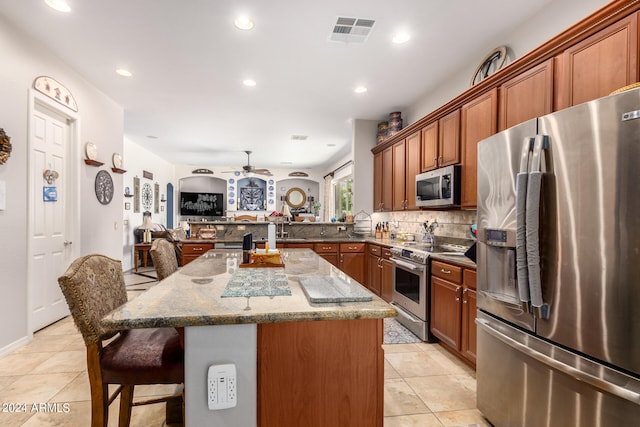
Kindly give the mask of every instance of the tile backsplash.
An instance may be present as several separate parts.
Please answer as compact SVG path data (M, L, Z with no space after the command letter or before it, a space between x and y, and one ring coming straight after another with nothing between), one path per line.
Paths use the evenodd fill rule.
M433 233L437 236L443 236L464 239L470 238L470 228L472 224L476 223L476 211L428 211L423 211L392 212L378 213L373 213L372 220L374 225L379 222L389 222L392 231L400 233L422 233L422 223L426 221L431 224L434 220L439 224Z

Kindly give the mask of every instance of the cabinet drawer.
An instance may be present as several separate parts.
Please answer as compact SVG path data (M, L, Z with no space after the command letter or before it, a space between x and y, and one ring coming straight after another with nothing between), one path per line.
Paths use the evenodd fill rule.
M379 245L371 244L369 246L369 253L374 255L379 256L381 255L381 248Z
M463 274L463 283L467 288L476 289L476 270L464 269Z
M462 284L462 268L454 265L449 264L434 260L432 263L432 268L431 272L432 276L440 277L441 278L457 284Z
M382 247L381 252L382 252L381 257L385 259L390 259L392 255L389 247Z
M365 243L341 243L340 246L340 252L345 253L349 253L364 252Z
M317 253L337 253L340 246L336 243L315 243L314 247L314 251Z
M194 254L199 255L203 254L209 250L214 248L214 243L198 244L187 244L183 243L182 248L182 253L186 255Z

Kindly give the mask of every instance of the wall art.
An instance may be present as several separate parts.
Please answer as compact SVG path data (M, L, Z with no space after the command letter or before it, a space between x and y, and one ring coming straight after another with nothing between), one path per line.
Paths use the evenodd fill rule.
M12 150L12 146L10 142L10 138L5 132L3 128L0 128L0 165L4 164L10 156Z
M133 201L134 205L133 212L135 213L139 213L140 211L140 178L138 177L134 177L133 182L133 190L134 194L132 195L134 196Z
M113 197L114 193L114 186L113 181L110 174L106 170L102 170L97 173L95 181L95 193L98 200L101 204L106 205L110 203Z
M34 81L33 85L34 89L77 113L78 109L75 99L68 89L51 77L45 76L39 76Z

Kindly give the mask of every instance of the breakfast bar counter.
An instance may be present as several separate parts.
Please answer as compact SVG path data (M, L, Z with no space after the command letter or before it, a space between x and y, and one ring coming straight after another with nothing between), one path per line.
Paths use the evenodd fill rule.
M383 426L383 318L397 316L395 309L309 249L286 249L281 252L284 268L240 268L243 253L239 250L211 250L104 318L103 325L111 329L124 329L154 327L185 327L185 425L256 426L291 425L320 426L334 425ZM235 363L237 375L237 407L209 411L207 400L207 372L211 365ZM346 294L347 299L364 299L364 301L340 302L331 295L322 302L310 302L309 284L325 284L330 287L334 283L354 288L355 294Z

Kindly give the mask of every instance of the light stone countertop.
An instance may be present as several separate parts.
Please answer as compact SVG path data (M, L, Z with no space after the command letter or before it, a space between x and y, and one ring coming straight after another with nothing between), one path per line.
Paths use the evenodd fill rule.
M393 307L374 294L371 302L357 302L310 304L298 281L300 276L336 276L348 281L355 281L309 249L283 249L284 268L292 296L220 297L242 258L242 250L220 249L209 251L148 290L109 314L102 319L102 324L109 329L126 329L152 327L179 327L213 325L328 320L339 320L394 317L398 314Z

